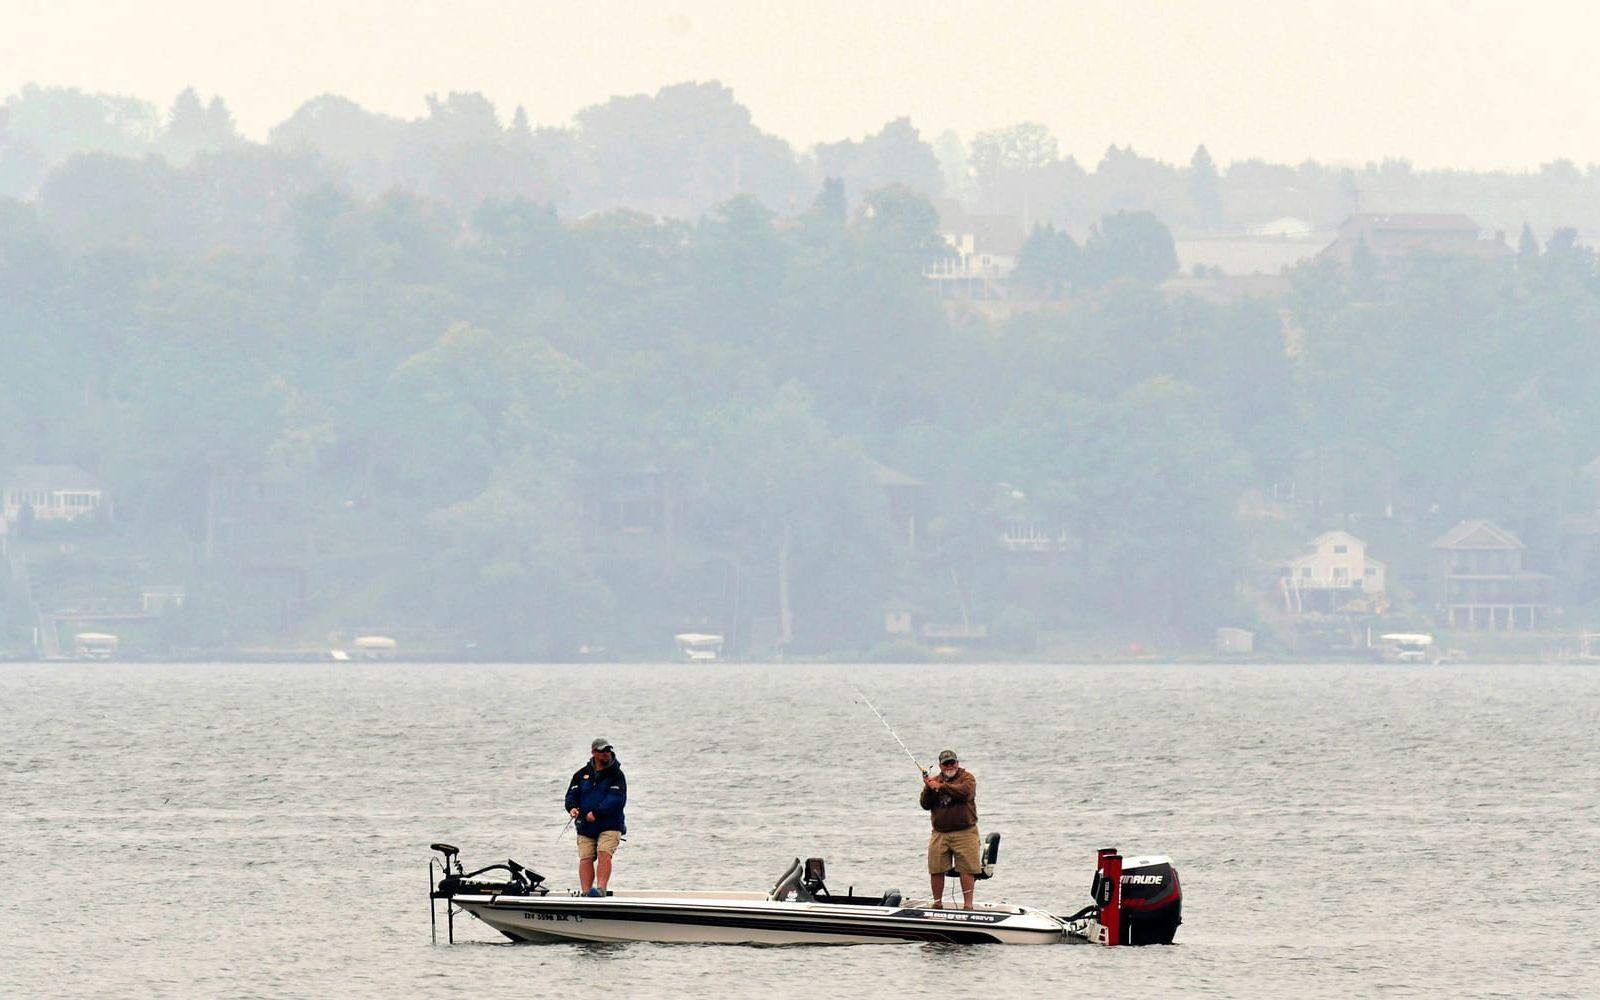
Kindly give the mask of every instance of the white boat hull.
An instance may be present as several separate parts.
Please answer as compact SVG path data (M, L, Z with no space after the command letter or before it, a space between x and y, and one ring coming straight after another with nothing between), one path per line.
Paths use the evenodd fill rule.
M787 945L792 944L853 944L919 942L1045 944L1062 941L1063 924L1050 913L1018 907L989 906L968 910L767 900L759 894L643 893L594 898L570 896L457 896L453 903L511 939L529 941L571 940L604 942L627 941Z

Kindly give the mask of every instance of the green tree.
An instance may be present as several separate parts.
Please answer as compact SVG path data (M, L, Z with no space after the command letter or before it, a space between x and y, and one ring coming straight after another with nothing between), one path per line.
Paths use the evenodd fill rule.
M48 166L43 155L27 141L12 130L9 123L11 111L8 106L0 103L0 197L24 198L30 196L44 175Z
M1520 266L1526 266L1536 261L1540 253L1540 248L1536 237L1530 225L1525 222L1520 235L1517 248L1517 259Z
M87 93L75 87L44 86L28 83L4 101L9 136L35 150L47 163L54 165L82 152L137 157L148 151L158 134L160 115L152 104L129 97L100 93Z
M865 197L855 225L863 246L876 262L893 269L919 274L923 268L950 255L949 247L939 234L939 213L923 195L901 186L893 186L869 192Z
M969 158L976 179L982 185L996 185L1003 182L1008 175L1030 171L1047 165L1057 160L1059 155L1057 141L1047 127L1033 122L1025 122L1008 128L985 131L975 135L970 145Z
M1196 225L1204 229L1215 228L1222 220L1221 184L1215 165L1204 144L1197 146L1191 158L1188 174L1188 190L1192 216Z
M945 130L933 141L932 148L943 176L943 189L951 197L960 199L964 197L971 182L969 157L966 145L953 130Z
M592 565L577 527L582 521L581 499L571 467L528 453L499 468L481 492L430 515L428 524L438 544L422 553L423 566L392 583L399 599L424 621L432 621L471 642L482 654L512 658L570 659L581 644L594 644L614 630L615 603L609 590Z
M1055 138L1045 126L1030 121L1007 128L980 132L973 137L968 154L974 184L980 197L991 206L1020 215L1025 229L1032 228L1035 213L1045 200L1050 168L1059 162L1058 146Z
M135 518L154 518L159 510L187 528L199 543L203 560L210 561L215 543L217 493L224 479L260 472L266 451L282 432L291 393L281 370L285 342L296 317L285 274L271 263L225 256L169 275L139 303L143 325L134 355L107 387L119 420L112 424L113 472L124 487L118 507Z
M719 413L713 432L720 457L711 484L712 521L723 526L723 539L734 549L748 579L771 573L772 587L752 583L758 607L776 612L778 648L795 650L837 648L841 641L863 643L873 632L883 583L894 575L889 550L889 522L859 447L832 434L814 411L808 394L793 383L782 388L770 403Z
M1020 250L1017 267L1010 277L1014 286L1038 298L1055 299L1070 289L1079 278L1082 261L1082 250L1068 232L1047 225L1036 227Z
M287 119L269 131L268 144L281 149L313 151L345 170L347 182L354 190L370 195L378 194L395 185L393 165L407 137L407 123L391 116L369 111L349 99L337 95L325 94L305 102Z
M483 201L472 217L473 228L478 237L469 252L492 277L486 289L501 299L515 299L528 290L546 287L571 287L578 279L574 242L558 219L552 205L519 198L510 200L490 199Z
M379 450L379 475L417 503L431 508L463 501L487 487L499 456L525 450L546 455L559 446L556 418L582 378L582 367L542 341L515 339L458 322L427 349L408 358L395 370L383 395L383 445Z
M730 90L717 82L678 84L662 88L653 96L614 97L605 103L581 110L576 117L578 141L587 156L583 175L574 179L574 200L579 211L625 205L676 218L694 218L708 208L740 194L752 194L774 209L792 212L800 195L801 177L791 150L783 140L763 133L753 124L748 110L736 102Z
M877 133L858 142L847 139L839 142L819 144L815 150L818 165L827 177L841 179L848 190L858 197L868 191L899 184L933 198L942 193L944 184L940 166L931 148L907 118L902 117L888 123Z
M689 265L694 285L693 329L700 335L766 351L775 343L778 326L777 310L787 271L788 249L776 230L772 213L751 196L741 196L713 209L696 226Z
M1085 241L1083 251L1085 273L1102 282L1125 278L1154 283L1163 281L1177 272L1179 264L1171 231L1153 213L1119 211L1101 218Z
M220 96L214 96L208 104L203 104L192 85L181 91L170 108L165 126L156 143L156 149L175 165L185 165L198 154L240 145L243 141L236 131L233 120Z
M845 193L844 183L840 178L827 177L813 202L807 217L808 223L837 231L841 231L848 219L848 203Z
M52 172L40 189L38 200L40 217L47 229L66 246L79 251L118 248L152 251L170 249L183 241L186 204L180 174L158 159L135 160L97 153L77 156Z

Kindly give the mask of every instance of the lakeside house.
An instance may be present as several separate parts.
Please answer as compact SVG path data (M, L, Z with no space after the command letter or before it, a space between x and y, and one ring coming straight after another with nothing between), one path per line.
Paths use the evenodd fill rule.
M1241 230L1215 230L1174 234L1181 275L1214 279L1256 277L1254 286L1242 282L1233 286L1243 294L1287 291L1287 281L1263 281L1259 279L1279 278L1285 270L1316 257L1328 243L1332 234L1325 230L1317 230L1309 220L1285 215Z
M1581 605L1600 600L1600 457L1581 467L1580 474L1585 486L1586 500L1583 509L1567 515L1560 522L1560 573L1563 583L1562 602L1571 605Z
M869 476L874 484L883 494L889 518L897 539L907 553L916 553L919 547L918 531L925 504L926 484L921 480L869 458L867 462Z
M984 215L968 213L958 202L940 201L938 207L940 216L939 233L951 250L950 256L926 267L924 274L943 300L1004 300L1010 296L1010 276L1018 265L1027 234L1021 219L1008 215Z
M674 476L656 465L647 464L605 477L595 484L590 516L591 528L606 533L629 535L655 534L674 540L687 514L686 505L694 498L704 495L704 486L696 476L687 480L696 484L694 488L686 488L683 477Z
M1552 576L1526 570L1522 564L1527 547L1512 533L1485 519L1464 520L1431 543L1434 559L1432 584L1435 606L1440 619L1450 627L1474 630L1510 630L1538 628L1544 621L1552 608Z
M110 518L112 510L111 497L104 484L97 477L76 465L14 465L0 471L0 515L10 529L26 518L42 521L73 521L98 517Z
M1308 542L1305 553L1280 565L1279 589L1285 610L1294 614L1313 612L1330 613L1352 611L1378 613L1386 608L1387 565L1367 554L1367 543L1349 532L1337 530L1324 533Z
M1387 266L1416 256L1470 256L1488 258L1502 257L1511 253L1501 233L1484 239L1480 226L1468 216L1456 213L1358 213L1350 216L1339 226L1336 237L1319 253L1319 259L1331 259L1348 266L1356 260L1360 248L1364 248L1379 266Z

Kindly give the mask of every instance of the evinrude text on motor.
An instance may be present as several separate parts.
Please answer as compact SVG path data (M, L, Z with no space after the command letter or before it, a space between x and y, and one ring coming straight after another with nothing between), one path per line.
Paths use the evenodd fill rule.
M928 942L1035 944L1055 943L1068 936L1104 944L1170 943L1178 922L1176 873L1165 859L1133 859L1126 870L1110 873L1104 851L1095 884L1106 896L1067 920L1039 908L987 902L969 910L944 908L932 899L907 899L894 888L881 893L831 892L823 858L795 859L769 891L619 890L597 898L548 888L541 875L512 860L468 872L463 869L457 849L447 844L433 844L444 859L435 883L435 862L430 862L430 901L445 900L449 937L453 942L453 917L458 910L467 912L514 941L635 941L762 944ZM999 834L985 837L982 878L991 877L998 854ZM1147 880L1160 875L1160 885Z
M1114 847L1098 851L1097 868L1091 887L1091 895L1096 901L1063 922L1068 936L1107 946L1124 945L1171 944L1181 921L1182 897L1177 873L1169 858L1162 856L1143 856L1124 859Z

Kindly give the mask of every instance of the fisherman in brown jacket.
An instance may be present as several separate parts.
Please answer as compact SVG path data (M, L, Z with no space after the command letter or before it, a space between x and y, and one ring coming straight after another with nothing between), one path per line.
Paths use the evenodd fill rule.
M939 774L925 777L920 797L921 808L931 811L932 831L928 848L928 867L935 908L941 908L946 874L952 863L960 879L965 909L972 909L976 875L981 871L981 852L976 809L976 778L961 767L957 754L947 748L939 754Z

